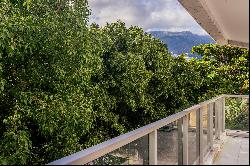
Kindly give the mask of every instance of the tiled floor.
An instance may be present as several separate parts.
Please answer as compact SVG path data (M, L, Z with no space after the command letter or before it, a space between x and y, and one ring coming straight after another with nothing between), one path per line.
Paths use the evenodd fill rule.
M223 146L223 148L221 152L219 154L217 158L214 163L214 165L249 165L249 134L246 132L241 132L229 131L227 135L228 138L227 139Z

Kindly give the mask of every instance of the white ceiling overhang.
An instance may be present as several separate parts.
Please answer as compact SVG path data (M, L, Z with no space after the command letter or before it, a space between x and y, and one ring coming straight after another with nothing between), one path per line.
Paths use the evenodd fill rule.
M219 44L229 44L249 48L249 0L178 0L182 5L196 21L204 30L208 32L213 39Z

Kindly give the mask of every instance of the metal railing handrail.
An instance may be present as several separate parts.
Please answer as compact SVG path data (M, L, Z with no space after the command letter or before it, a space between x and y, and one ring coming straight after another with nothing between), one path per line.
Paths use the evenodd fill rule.
M225 97L248 97L248 95L227 95L223 94L223 95L218 96L206 101L200 103L195 105L175 114L169 116L165 118L152 123L134 130L104 142L86 149L54 161L48 164L49 165L68 165L72 164L74 165L85 164L94 160L119 148L140 138L153 132L158 129L186 116L187 115L192 112L202 108L202 107L214 102Z
M226 96L225 94L225 97L229 97L232 98L237 97L235 98L239 97L248 98L250 96L248 95L231 95L227 94Z

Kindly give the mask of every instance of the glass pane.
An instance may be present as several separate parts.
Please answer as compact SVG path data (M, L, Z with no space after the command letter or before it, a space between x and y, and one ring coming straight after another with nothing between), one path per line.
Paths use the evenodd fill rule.
M157 131L157 139L158 143L157 148L158 161L158 165L177 165L178 159L178 137L177 122L174 122L161 128Z
M213 102L213 140L215 140L215 102Z
M204 106L203 109L202 113L202 117L203 133L203 137L202 141L203 139L204 154L206 154L208 149L207 133L208 125L207 126L208 122L208 106Z
M149 155L148 148L149 147L148 140L148 135L145 136L130 143L122 147L117 149L112 152L105 155L97 159L92 161L85 165L148 165L148 153Z
M193 163L198 159L197 157L198 155L196 153L196 145L197 141L196 134L196 111L194 111L189 114L189 121L188 138L188 161L189 165L195 164Z

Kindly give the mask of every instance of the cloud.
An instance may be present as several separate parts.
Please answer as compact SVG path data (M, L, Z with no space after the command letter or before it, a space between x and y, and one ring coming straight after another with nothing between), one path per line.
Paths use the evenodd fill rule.
M179 3L177 0L89 0L89 4L91 11L90 23L95 22L103 27L107 23L115 22L119 19L125 22L127 26L138 26L142 28L146 31L151 30L157 30L180 31L184 31L188 30L194 33L199 34L207 34L195 21L188 13Z

